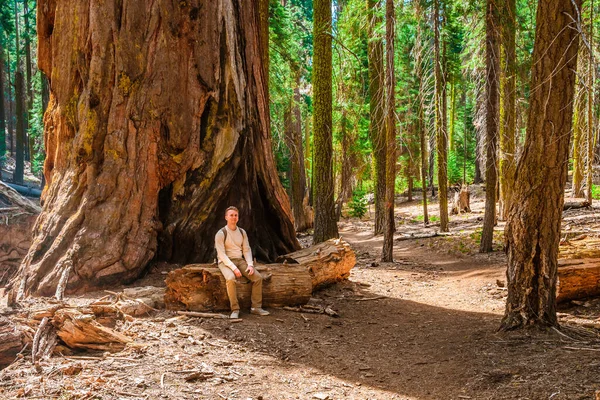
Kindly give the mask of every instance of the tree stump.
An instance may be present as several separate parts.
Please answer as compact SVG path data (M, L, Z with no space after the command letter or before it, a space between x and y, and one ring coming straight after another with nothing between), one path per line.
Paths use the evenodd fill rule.
M460 192L455 192L451 214L459 214L463 212L471 212L470 207L470 193L467 185L462 185Z
M280 257L280 263L261 265L257 263L256 268L264 276L263 289L263 305L269 307L305 305L315 290L347 278L355 263L355 254L347 243L339 239L333 239L312 247ZM229 310L229 301L227 296L225 280L215 264L193 264L170 272L166 278L167 290L165 297L166 307L170 309L184 309L194 311L212 311ZM245 278L239 278L237 282L238 297L241 307L250 307L251 283Z

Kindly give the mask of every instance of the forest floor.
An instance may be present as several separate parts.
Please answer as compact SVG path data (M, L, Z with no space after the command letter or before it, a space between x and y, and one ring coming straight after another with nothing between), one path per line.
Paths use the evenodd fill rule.
M0 372L0 398L97 399L485 399L593 399L600 386L600 299L572 302L560 307L561 329L498 332L506 298L505 281L506 260L501 243L503 224L499 225L495 234L495 253L483 254L477 253L483 214L483 193L473 193L471 203L473 212L451 217L451 235L417 239L405 239L410 234L433 233L439 226L423 227L420 201L398 203L396 210L398 229L394 249L395 263L380 263L382 236L373 236L372 220L349 219L340 223L340 233L356 252L357 263L348 280L314 294L311 304L331 306L341 317L269 309L271 316L263 317L242 313L242 321L190 318L163 311L118 325L119 330L134 338L136 345L116 354L81 354L73 356L55 356L41 364L42 372L37 374L29 361L20 358L7 374ZM600 208L566 211L564 219L577 221L577 229L595 235ZM168 266L157 265L140 284L161 281ZM201 372L198 380L184 380L191 372ZM430 215L437 215L437 204L431 204ZM95 295L68 300L83 302Z

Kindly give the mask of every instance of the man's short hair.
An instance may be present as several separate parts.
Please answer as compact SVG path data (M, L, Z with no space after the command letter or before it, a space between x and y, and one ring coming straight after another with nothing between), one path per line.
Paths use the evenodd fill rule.
M231 210L235 211L239 213L239 211L237 207L233 206L229 206L225 211L225 216L227 215L230 210Z

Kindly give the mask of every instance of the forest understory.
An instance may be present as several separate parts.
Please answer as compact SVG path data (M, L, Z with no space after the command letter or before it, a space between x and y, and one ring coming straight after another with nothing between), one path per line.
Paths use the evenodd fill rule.
M600 388L600 299L573 301L559 306L560 329L497 332L506 302L505 277L506 260L502 247L503 222L495 229L494 253L478 254L485 194L474 191L471 201L472 212L451 217L450 235L413 239L408 236L432 234L437 230L435 223L425 229L420 221L420 201L398 202L396 209L397 228L393 263L380 263L382 236L374 236L372 219L346 219L339 223L340 233L356 252L357 263L348 280L315 293L309 305L332 307L340 317L270 308L271 316L261 317L242 312L242 320L192 318L163 310L118 322L116 329L133 340L123 351L115 353L64 353L41 361L36 372L27 348L12 365L0 372L0 398L55 399L465 399L591 399ZM565 211L563 229L594 236L600 221L600 207ZM156 263L147 276L131 286L162 285L166 272L175 267ZM65 299L68 304L84 305L107 295L104 291ZM2 313L19 319L19 309ZM431 216L437 214L435 202L430 207ZM304 236L302 245L309 245L310 236Z

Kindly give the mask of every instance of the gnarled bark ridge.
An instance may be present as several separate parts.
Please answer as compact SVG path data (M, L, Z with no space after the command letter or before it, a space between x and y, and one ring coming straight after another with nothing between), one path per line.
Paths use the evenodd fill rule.
M223 216L226 206L235 205L240 209L240 225L246 229L257 257L268 260L298 248L289 201L276 175L269 136L268 106L259 35L258 0L191 0L186 2L127 0L44 0L38 2L39 66L51 79L51 99L44 119L47 154L43 211L36 224L33 243L23 263L20 293L52 294L64 269L72 268L66 290L73 292L135 279L153 257L180 262L206 262L212 258L215 231L225 223Z

